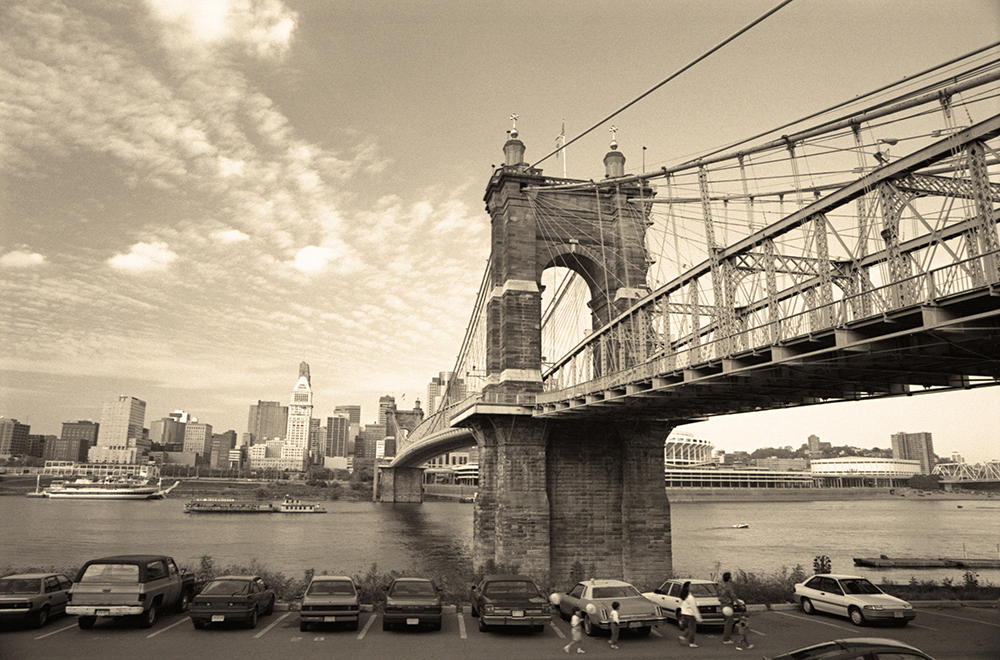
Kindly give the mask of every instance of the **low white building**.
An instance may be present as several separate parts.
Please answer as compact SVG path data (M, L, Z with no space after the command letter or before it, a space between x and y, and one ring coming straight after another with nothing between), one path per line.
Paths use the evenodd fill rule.
M830 459L815 459L811 461L811 472L818 485L832 487L868 486L873 487L895 487L906 486L910 478L921 473L921 465L919 460L909 460L862 457L842 457Z

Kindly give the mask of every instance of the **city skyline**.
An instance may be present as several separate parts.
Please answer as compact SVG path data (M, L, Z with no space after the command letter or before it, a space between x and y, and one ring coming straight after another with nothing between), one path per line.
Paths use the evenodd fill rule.
M5 101L0 113L0 293L10 311L0 319L0 415L18 419L39 433L57 433L62 421L99 418L100 405L124 393L146 401L157 418L183 408L218 429L244 430L248 405L258 400L286 401L290 366L305 360L313 367L316 410L324 418L339 404L361 404L365 423L375 419L378 397L391 393L403 409L424 398L429 378L453 367L489 253L489 221L481 198L514 114L532 163L551 152L564 123L571 138L773 7L773 0L726 3L673 2L496 4L371 2L345 6L318 0L226 0L43 4L21 3L0 9L0 92ZM1000 6L989 0L933 2L798 0L615 119L627 173L669 165L833 105L1000 40ZM957 451L972 460L995 458L1000 441L1000 392L993 389L731 416L684 427L722 448L799 445L812 433L836 444L852 433L860 446L884 446L896 432L932 432L941 455ZM570 146L565 157L538 164L548 175L599 179L610 136L604 127Z

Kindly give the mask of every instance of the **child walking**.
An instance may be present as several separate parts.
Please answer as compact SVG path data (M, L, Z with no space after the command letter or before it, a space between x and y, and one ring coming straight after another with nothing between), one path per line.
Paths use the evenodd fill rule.
M564 648L565 653L569 653L572 646L577 644L576 653L586 653L579 645L582 639L582 626L583 616L578 607L574 607L570 623L571 627L571 633L572 637L570 642Z
M736 631L738 638L736 645L736 650L752 649L754 645L748 641L747 635L749 630L749 614L744 610L739 616L739 618L736 624Z

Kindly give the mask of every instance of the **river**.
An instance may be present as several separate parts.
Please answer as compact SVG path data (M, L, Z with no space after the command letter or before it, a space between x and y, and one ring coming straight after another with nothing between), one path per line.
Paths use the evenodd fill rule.
M256 562L297 579L306 569L356 575L377 563L380 571L436 572L471 562L473 504L437 501L416 505L393 505L351 501L325 501L328 514L195 515L183 513L185 499L171 498L160 501L51 500L0 496L0 570L40 567L72 568L96 556L127 553L164 553L173 555L183 567L196 568L202 555L211 556L219 566ZM879 570L853 567L854 556L942 556L997 557L1000 540L1000 501L994 499L932 500L895 498L871 500L806 502L729 502L673 503L671 509L675 575L704 577L722 568L768 575L799 564L810 573L815 555L829 555L833 571L865 575L877 582L950 579L962 583L963 570ZM1000 584L1000 570L979 570L979 583ZM745 529L732 528L736 523L748 523Z

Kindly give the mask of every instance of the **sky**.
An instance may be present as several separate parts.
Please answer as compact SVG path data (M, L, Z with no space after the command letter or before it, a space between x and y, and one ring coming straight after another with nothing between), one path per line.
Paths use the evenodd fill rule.
M124 393L147 401L146 424L180 408L221 430L245 431L248 407L259 400L288 402L301 360L310 364L316 417L331 416L335 405L361 404L363 423L375 421L378 397L391 394L403 410L424 399L430 378L453 367L489 253L489 223L482 196L515 114L531 163L551 152L563 125L573 138L779 3L775 0L536 0L528 2L445 0L24 0L0 5L0 415L31 425L31 433L59 434L63 420L99 419L102 404ZM627 171L670 164L823 109L1000 39L1000 4L991 0L797 0L616 118L618 147L629 160ZM1000 458L1000 389L990 389L730 416L682 428L727 450L803 444L811 433L835 444L888 447L891 433L930 431L939 456L958 451L971 461ZM601 178L610 135L603 127L570 146L564 164L571 178ZM547 159L539 167L561 176L563 160Z

